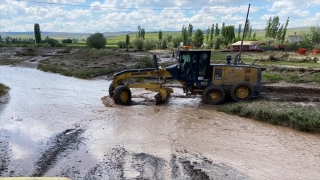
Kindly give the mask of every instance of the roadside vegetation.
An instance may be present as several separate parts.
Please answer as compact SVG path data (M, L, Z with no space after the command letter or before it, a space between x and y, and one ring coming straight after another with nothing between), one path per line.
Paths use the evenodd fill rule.
M0 97L1 97L7 94L10 88L5 85L1 83L0 84Z
M230 114L237 115L243 117L252 118L261 121L277 125L289 127L297 129L303 131L315 131L320 132L320 115L319 104L316 106L313 105L305 106L288 102L281 102L259 101L254 101L250 102L245 102L231 103L225 104L219 107L218 111L224 112Z

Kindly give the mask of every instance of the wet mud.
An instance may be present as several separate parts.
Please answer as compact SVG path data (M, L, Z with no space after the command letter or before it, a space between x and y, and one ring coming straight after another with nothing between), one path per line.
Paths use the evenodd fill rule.
M10 100L6 106L0 113L0 177L21 176L59 176L74 179L180 179L312 179L319 179L320 173L320 139L318 134L305 133L287 128L272 125L245 118L237 117L216 111L217 106L213 106L202 104L200 96L185 96L181 89L174 88L175 93L163 104L155 106L154 93L141 90L132 90L133 96L133 106L116 106L108 95L108 87L110 82L101 80L81 80L38 71L33 69L26 69L15 67L0 67L2 81L10 86ZM287 94L302 93L307 92L312 94L318 91L312 90L286 88L282 91L275 87L271 87L265 91L269 93ZM11 75L19 70L16 76Z
M309 87L289 86L263 86L260 99L261 98L262 99L273 101L284 101L303 102L320 102L320 88Z
M7 131L1 128L0 129L0 176L1 178L4 174L4 173L8 171L8 166L10 162L10 152L9 143L7 139L8 135Z
M44 143L45 147L43 152L40 152L39 158L35 161L33 173L30 175L33 177L40 177L44 175L50 168L54 167L54 166L59 159L66 156L73 151L78 149L80 144L83 142L83 137L82 139L81 134L85 131L82 129L68 129L63 132L50 139L46 142Z

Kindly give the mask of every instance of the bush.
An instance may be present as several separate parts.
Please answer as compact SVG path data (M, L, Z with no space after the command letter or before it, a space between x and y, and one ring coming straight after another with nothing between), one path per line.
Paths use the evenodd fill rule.
M156 44L154 40L152 38L151 40L147 39L148 40L145 40L144 44L146 45L144 45L146 50L151 50L156 48Z
M9 87L5 86L5 85L0 83L0 97L6 94L7 94L7 93L9 89Z
M133 42L134 45L138 50L142 50L143 49L144 41L142 38L136 38Z
M139 61L136 66L137 69L149 68L153 68L154 67L153 60L152 58L145 56L146 57L142 57Z
M167 40L163 39L159 42L161 42L160 45L160 49L166 49L167 47Z
M52 47L58 47L60 43L56 40L51 38L48 38L44 41L46 42Z
M98 33L96 33L87 38L87 45L89 48L93 48L100 49L105 47L106 43L106 38L102 35L104 34Z
M175 48L179 47L181 42L183 42L183 41L182 37L177 37L172 39L173 45L174 49Z
M72 40L69 38L65 39L64 40L63 38L62 43L72 43Z
M298 51L299 46L298 45L297 43L289 43L285 45L285 51Z
M119 41L117 44L119 48L126 48L127 47L126 42L122 41Z

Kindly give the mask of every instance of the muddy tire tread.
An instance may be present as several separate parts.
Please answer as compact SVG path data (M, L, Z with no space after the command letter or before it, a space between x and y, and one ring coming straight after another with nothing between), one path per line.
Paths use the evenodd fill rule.
M109 86L108 92L110 97L113 97L114 93L114 83L112 82ZM120 85L124 85L124 84L121 80L119 83Z
M229 93L231 97L235 102L244 101L252 99L253 92L253 88L249 83L245 82L239 82L234 85L233 85L229 91ZM247 87L249 91L249 93L247 97L241 99L237 97L236 92L236 90L240 87Z
M212 85L207 87L206 87L204 91L203 91L201 95L202 97L203 102L206 104L217 105L223 103L225 99L226 95L225 91L222 87L214 85ZM210 92L212 91L215 90L219 92L220 94L220 99L216 101L211 101L208 96L209 96Z
M115 90L114 92L113 99L115 104L126 105L130 105L131 103L132 94L130 89L126 86L124 85L120 85L122 86L118 86ZM125 102L121 101L121 94L123 91L127 91L128 93L128 98Z

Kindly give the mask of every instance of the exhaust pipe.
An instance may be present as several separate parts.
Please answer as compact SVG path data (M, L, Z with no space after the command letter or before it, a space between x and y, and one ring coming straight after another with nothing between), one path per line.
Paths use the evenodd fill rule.
M240 52L238 52L235 56L234 61L234 65L237 65L238 63L239 58L240 54Z

